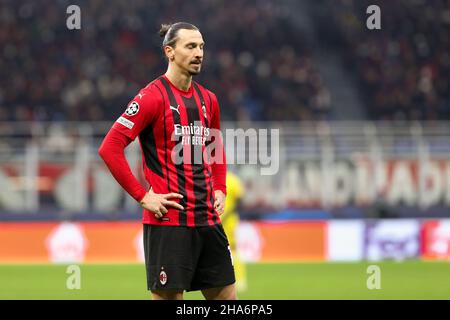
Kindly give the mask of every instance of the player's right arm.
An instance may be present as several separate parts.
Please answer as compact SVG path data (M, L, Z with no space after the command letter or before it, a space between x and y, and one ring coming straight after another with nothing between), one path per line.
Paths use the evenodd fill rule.
M125 190L137 201L140 202L144 197L146 193L145 189L133 175L125 156L124 152L125 148L133 141L131 139L113 128L112 127L105 137L98 151L99 155L104 161L113 176L122 187Z
M181 198L183 196L175 193L167 194L155 194L151 189L148 193L145 189L133 175L124 153L125 148L131 143L144 128L156 119L160 108L159 102L149 93L141 93L130 102L126 110L114 124L105 137L99 149L99 154L104 161L114 177L118 182L134 199L140 203L142 207L154 213L156 217L162 217L167 211L166 206L174 207L182 210L184 208L175 202L168 200L170 198Z

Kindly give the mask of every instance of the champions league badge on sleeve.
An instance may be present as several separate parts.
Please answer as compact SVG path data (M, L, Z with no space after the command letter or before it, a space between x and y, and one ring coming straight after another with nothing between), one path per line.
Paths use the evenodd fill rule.
M128 107L125 112L125 114L129 116L133 116L137 114L139 110L139 105L136 101L132 101Z

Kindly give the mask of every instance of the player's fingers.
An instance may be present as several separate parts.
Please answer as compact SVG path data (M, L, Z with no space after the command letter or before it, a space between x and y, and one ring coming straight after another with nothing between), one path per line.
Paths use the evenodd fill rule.
M166 199L173 198L179 198L179 199L183 198L183 195L176 193L167 193L169 194L165 194L162 196Z
M184 210L183 206L182 206L179 204L173 201L169 201L165 200L167 201L162 201L163 205L172 207L180 210Z
M162 204L160 207L160 211L162 214L166 214L168 211Z
M155 211L155 216L154 214L155 218L157 218L158 219L162 217L162 215L160 211L158 210Z

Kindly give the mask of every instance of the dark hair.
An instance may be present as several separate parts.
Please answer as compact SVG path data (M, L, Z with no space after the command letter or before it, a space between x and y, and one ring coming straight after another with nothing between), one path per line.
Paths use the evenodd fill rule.
M200 30L195 26L189 23L183 22L176 22L178 23L170 24L162 24L160 29L159 34L163 39L162 47L164 50L164 46L168 45L175 48L175 44L177 40L178 32L181 29L196 30Z

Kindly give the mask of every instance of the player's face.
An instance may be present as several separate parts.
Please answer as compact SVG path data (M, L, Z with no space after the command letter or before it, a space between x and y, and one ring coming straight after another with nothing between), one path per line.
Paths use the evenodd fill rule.
M200 73L203 60L203 54L204 42L201 33L197 30L182 29L178 31L178 39L175 47L173 53L174 60L173 61L180 69L186 72L191 75L196 75Z

